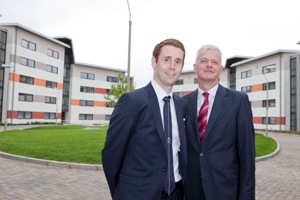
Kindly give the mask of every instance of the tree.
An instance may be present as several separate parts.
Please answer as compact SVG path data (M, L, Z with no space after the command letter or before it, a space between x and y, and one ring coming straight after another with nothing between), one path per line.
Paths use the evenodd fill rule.
M106 99L106 104L107 106L110 105L110 107L114 107L119 98L125 93L126 93L127 87L127 79L123 74L119 74L118 77L118 83L113 84L112 83L111 88L104 96L105 101ZM134 90L134 86L131 86L130 89L130 91L132 91Z

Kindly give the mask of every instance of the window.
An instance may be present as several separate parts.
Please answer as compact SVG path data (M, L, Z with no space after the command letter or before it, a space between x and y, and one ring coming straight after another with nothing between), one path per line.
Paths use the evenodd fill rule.
M48 81L47 79L46 83L46 87L51 88L57 88L57 83L56 82Z
M194 84L198 84L198 78L194 78Z
M83 79L87 79L94 80L95 78L95 74L91 73L89 73L81 72L81 78Z
M178 79L175 83L175 85L183 85L183 79Z
M47 65L46 67L46 71L49 72L53 73L58 74L58 67L50 66L52 65Z
M58 59L59 57L59 53L58 52L51 49L48 49L47 54L48 56Z
M94 102L89 100L80 100L80 106L93 106L94 104Z
M33 60L22 57L20 59L21 66L22 65L34 68L35 66L35 61Z
M269 73L274 72L276 71L276 67L275 64L271 64L273 65L264 66L262 69L262 73L265 74Z
M105 120L109 121L111 117L111 115L105 115Z
M243 86L245 87L241 87L241 92L248 93L252 92L252 86Z
M20 83L24 83L33 85L34 83L34 79L35 78L31 77L20 75Z
M44 114L44 119L56 119L56 113L52 113L46 112Z
M93 87L89 87L81 86L80 88L80 92L93 93L94 93L94 88Z
M247 70L249 71L245 71L241 73L241 77L242 79L252 77L252 70Z
M107 76L107 82L114 82L118 83L118 78L117 77Z
M79 114L79 120L93 120L93 114Z
M24 101L33 102L33 95L31 94L19 93L18 101L19 100L20 101Z
M276 118L274 117L268 117L268 124L275 125L276 123ZM266 124L266 117L263 117L262 120L262 124Z
M36 49L36 44L28 41L24 39L22 39L21 44L22 47L35 51Z
M268 107L275 107L276 105L276 100L274 99L270 99L269 101L268 99ZM263 100L262 105L264 107L266 107L267 105L266 106L267 102L266 100Z
M20 119L31 119L32 117L32 112L18 111L18 114L17 118Z
M54 97L46 96L45 99L45 103L56 104L56 97Z
M263 86L263 90L268 90L266 89L271 90L276 89L276 87L275 82L271 82L267 83L264 83Z
M64 78L69 78L70 76L70 69L66 68L64 68Z

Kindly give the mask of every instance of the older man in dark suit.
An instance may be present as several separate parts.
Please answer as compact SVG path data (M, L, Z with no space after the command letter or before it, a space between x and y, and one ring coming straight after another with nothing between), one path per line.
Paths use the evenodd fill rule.
M167 39L156 45L153 52L152 62L151 62L154 73L153 79L147 86L125 94L121 96L113 112L110 122L104 149L102 150L103 166L113 200L158 200L162 199L181 200L184 198L183 183L187 176L187 156L185 130L185 126L188 108L186 101L172 93L172 89L180 74L184 65L185 51L183 44L179 41L174 39Z
M252 119L252 113L248 97L245 93L235 91L225 88L219 84L219 77L222 71L221 60L221 51L216 46L210 45L205 45L198 50L194 67L194 71L198 77L198 88L183 98L189 103L191 125L187 134L188 148L188 185L187 200L255 200L255 137Z

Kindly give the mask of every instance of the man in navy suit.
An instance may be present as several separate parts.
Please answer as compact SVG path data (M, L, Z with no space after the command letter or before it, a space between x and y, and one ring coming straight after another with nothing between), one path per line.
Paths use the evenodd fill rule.
M153 51L153 56L151 62L154 73L153 79L149 84L144 87L122 95L118 101L111 117L104 148L102 152L103 167L113 200L158 200L162 199L181 200L184 198L183 183L187 176L187 156L185 128L188 106L185 100L172 93L172 89L180 74L184 65L185 51L183 44L179 41L175 39L167 39L156 45ZM167 95L170 103L168 119L168 124L164 122L164 99ZM168 128L172 134L171 137L165 135L164 131ZM168 137L167 142L164 137Z
M255 134L253 125L251 108L247 94L225 88L219 84L219 77L222 71L221 60L222 59L221 52L216 46L210 45L205 45L198 50L194 67L194 71L197 75L198 79L198 88L194 91L184 97L189 104L189 109L191 126L187 126L191 129L187 132L188 154L188 179L187 183L189 187L187 194L187 200L255 200ZM205 91L207 94L206 110L200 111L206 95L202 95Z

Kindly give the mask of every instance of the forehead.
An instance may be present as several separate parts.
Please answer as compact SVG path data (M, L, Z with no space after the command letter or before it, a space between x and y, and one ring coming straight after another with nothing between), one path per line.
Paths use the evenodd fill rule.
M215 59L219 59L218 60L220 59L220 55L218 51L216 50L212 50L208 49L210 50L204 50L200 52L199 57L200 58L208 58L213 59L211 58Z
M170 56L179 58L183 59L184 54L183 50L177 47L171 46L173 45L166 45L162 47L161 50L160 55L166 57L166 56Z

